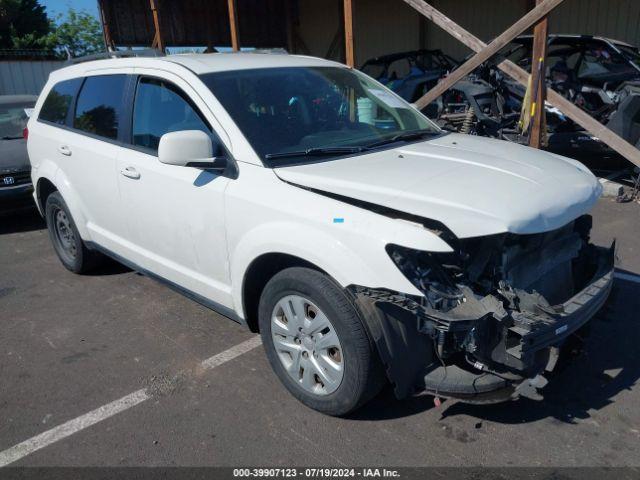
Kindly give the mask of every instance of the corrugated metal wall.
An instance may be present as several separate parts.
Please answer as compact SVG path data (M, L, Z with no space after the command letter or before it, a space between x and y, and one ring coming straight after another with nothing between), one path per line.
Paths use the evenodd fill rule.
M421 17L410 7L400 0L354 0L354 37L356 64L360 65L372 57L400 51L416 49L420 43L420 29ZM310 54L315 56L326 57L330 49L342 22L342 0L299 0L299 21L298 32ZM340 35L338 49L334 48L332 58L337 59L344 53L343 45L344 39Z
M0 60L0 95L27 94L38 95L47 80L50 72L63 66L64 62L60 61L10 61Z
M599 35L624 41L636 45L640 45L640 0L566 0L550 15L550 32L555 33L573 33Z
M414 9L400 0L355 0L354 7L354 33L356 64L360 65L370 58L382 55L419 48L421 42L420 33L422 18Z
M424 47L429 48L440 48L460 60L471 52L450 35L421 16L401 0L353 0L354 10L354 34L356 53L356 63L360 65L369 58L385 54ZM566 0L550 17L550 32L557 33L587 34L607 36L640 45L640 0ZM426 0L484 41L489 41L507 28L525 14L532 2L528 0ZM338 29L342 0L299 0L299 33L312 55L325 56Z
M506 29L526 13L527 0L432 0L432 5L444 13L457 23L484 41L489 41ZM467 56L471 51L449 34L431 22L427 21L425 40L427 48L439 48L460 60Z
M299 47L297 53L308 53L313 56L326 57L338 30L341 22L340 11L342 7L342 0L326 0L322 1L312 0L299 0L298 5L298 21L297 32L303 43L305 48Z
M580 34L600 35L640 45L640 0L565 0L549 17L549 28L551 33ZM483 40L488 41L498 35L525 14L530 3L526 0L432 0L432 4L462 26ZM454 56L462 58L470 53L468 49L444 31L428 21L427 26L426 42L430 47L443 49Z

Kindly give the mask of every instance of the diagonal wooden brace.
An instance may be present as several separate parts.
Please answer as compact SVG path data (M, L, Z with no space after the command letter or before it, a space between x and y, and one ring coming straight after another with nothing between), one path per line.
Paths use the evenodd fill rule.
M435 100L455 84L493 56L501 50L507 45L516 37L524 32L549 13L553 9L559 5L564 0L544 0L485 47L479 51L471 58L452 72L442 81L415 102L416 106L420 109L425 107ZM419 0L404 0L416 9L416 4L420 3Z
M634 164L640 167L640 151L632 145L596 120L557 92L549 88L547 92L547 101L580 126ZM481 51L488 46L481 40L447 17L441 12L421 0L402 0L477 53ZM520 83L526 86L530 75L524 70L509 60L505 60L498 65L502 71Z

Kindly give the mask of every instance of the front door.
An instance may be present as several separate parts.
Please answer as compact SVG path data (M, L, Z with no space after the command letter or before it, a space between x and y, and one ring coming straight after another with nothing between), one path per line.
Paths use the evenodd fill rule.
M132 148L123 150L118 160L118 173L121 201L120 210L127 220L130 244L128 256L139 266L183 288L224 306L232 307L231 301L224 217L224 192L230 180L224 176L196 168L161 164L156 156L160 137L165 133L186 130L201 130L211 135L215 146L220 144L207 121L189 94L191 87L177 78L168 79L141 75L137 80L130 140Z

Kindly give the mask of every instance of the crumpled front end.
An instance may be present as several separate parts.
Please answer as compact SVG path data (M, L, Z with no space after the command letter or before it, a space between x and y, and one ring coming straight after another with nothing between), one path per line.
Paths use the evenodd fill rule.
M613 279L614 245L607 249L590 244L591 217L586 215L556 230L532 235L503 234L460 240L450 235L446 240L455 249L453 253L434 253L417 251L394 245L387 246L388 253L401 271L424 295L412 296L383 289L352 287L358 303L370 319L370 330L399 398L420 390L444 397L451 397L474 403L494 403L524 396L536 399L542 398L538 390L546 385L545 373L553 370L560 349L567 339L586 324L604 304L610 292Z

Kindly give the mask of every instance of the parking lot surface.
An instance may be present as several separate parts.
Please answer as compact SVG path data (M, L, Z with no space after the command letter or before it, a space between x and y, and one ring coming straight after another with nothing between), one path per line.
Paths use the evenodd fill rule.
M594 209L594 241L604 245L618 239L618 274L610 304L595 318L586 354L566 365L548 384L543 403L527 400L492 406L472 406L448 400L436 409L430 395L396 401L389 389L349 418L329 418L300 405L278 382L253 335L235 323L199 305L164 286L114 263L88 276L77 276L64 269L54 254L42 222L34 210L0 216L0 452L11 452L12 465L39 466L303 466L318 465L347 466L640 466L640 362L637 354L640 336L640 204L619 204L603 198ZM100 408L143 388L145 399L96 420ZM47 443L28 450L65 422L75 427Z

